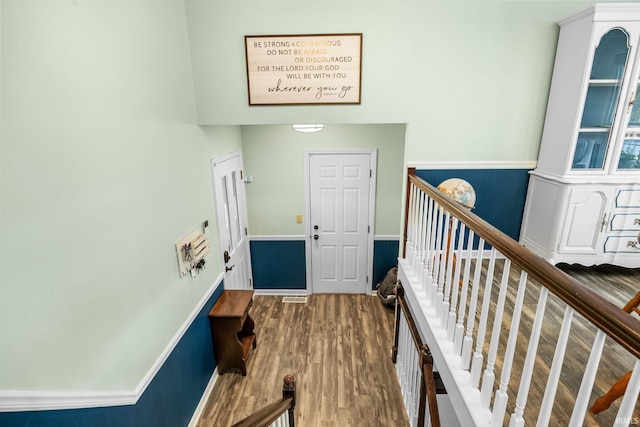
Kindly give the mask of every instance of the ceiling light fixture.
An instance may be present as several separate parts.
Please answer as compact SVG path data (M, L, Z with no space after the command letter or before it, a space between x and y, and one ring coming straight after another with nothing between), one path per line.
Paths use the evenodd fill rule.
M324 124L293 124L292 128L297 131L307 133L311 133L320 131L324 129Z

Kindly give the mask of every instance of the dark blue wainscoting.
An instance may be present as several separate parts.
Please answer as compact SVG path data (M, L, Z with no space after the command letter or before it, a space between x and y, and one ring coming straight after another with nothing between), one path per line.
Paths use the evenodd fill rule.
M251 252L253 281L254 289L259 290L263 289L276 290L306 290L306 269L305 242L301 240L256 240L251 242ZM374 276L372 282L372 290L383 279L385 274L392 266L397 265L398 249L399 240L374 240Z
M306 289L305 240L257 240L251 242L250 246L254 289L287 289L302 290Z
M383 279L389 269L397 265L397 261L399 248L399 240L375 240L374 243L373 278L372 283L372 289L376 289L376 287Z
M466 180L474 187L476 194L476 207L471 211L515 240L519 240L520 231L529 179L528 169L458 169L454 170L417 170L416 175L436 187L445 180L451 178L460 178Z
M207 385L216 366L212 343L208 314L224 290L221 283L194 320L138 401L135 405L80 409L15 412L0 413L0 426L7 427L175 427L187 426Z

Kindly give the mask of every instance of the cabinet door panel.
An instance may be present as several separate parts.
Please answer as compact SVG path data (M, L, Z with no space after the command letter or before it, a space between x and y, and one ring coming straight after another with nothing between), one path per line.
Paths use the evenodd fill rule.
M601 231L604 231L603 219L610 197L606 192L585 188L572 189L569 199L563 238L558 252L567 253L598 254L598 242L601 235Z

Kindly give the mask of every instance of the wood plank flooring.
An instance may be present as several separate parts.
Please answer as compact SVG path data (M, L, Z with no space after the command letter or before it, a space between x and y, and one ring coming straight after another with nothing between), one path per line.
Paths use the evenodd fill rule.
M282 297L266 296L255 296L251 314L256 324L257 347L249 357L247 377L232 373L220 376L198 423L199 427L226 427L280 398L283 376L293 373L297 387L296 425L305 427L326 426L407 426L408 422L394 366L391 362L390 351L393 340L393 312L383 308L377 297L361 295L310 295L306 304L282 303Z
M225 374L218 379L199 422L198 427L226 427L240 420L256 410L277 400L281 395L282 378L291 372L296 378L298 389L298 404L296 410L296 425L301 427L328 426L407 426L408 422L403 405L394 365L389 358L393 337L393 314L381 306L376 297L360 295L310 295L306 304L282 303L282 297L255 296L251 313L256 323L258 346L249 357L247 378L236 374ZM595 328L577 315L573 320L572 337L554 407L551 425L566 426L595 334ZM592 267L560 265L561 269L589 286L617 306L623 306L640 288L640 269L624 269L610 266ZM545 315L545 330L541 339L525 415L526 425L535 425L535 415L543 393L564 311L565 304L551 297ZM602 362L591 398L590 404L611 386L619 376L631 369L633 361L618 345L607 338ZM539 291L530 283L527 290L512 377L518 378L527 348L531 324L535 314ZM620 399L610 409L595 416L587 414L584 426L613 426ZM506 343L512 313L506 309L502 325L501 343ZM507 307L512 306L516 293L519 272L513 270L515 284L507 294ZM517 390L510 390L508 413L512 412ZM498 382L501 369L501 361L496 361L496 377ZM637 403L634 415L640 419L640 407ZM496 277L501 267L499 261L496 267ZM482 272L486 275L486 262Z

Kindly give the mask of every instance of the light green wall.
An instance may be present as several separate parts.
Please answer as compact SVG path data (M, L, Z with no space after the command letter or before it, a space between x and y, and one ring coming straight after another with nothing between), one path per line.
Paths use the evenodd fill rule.
M304 7L292 0L225 2L205 0L186 0L194 69L199 122L209 124L361 123L407 123L406 160L411 162L458 161L535 161L537 157L558 33L557 21L592 5L589 1L508 1L404 0L400 1L364 0L327 0L313 7ZM339 33L345 32L363 32L362 79L362 104L357 106L301 106L248 107L244 44L244 35Z
M0 325L0 390L134 390L220 274L218 247L215 243L206 270L195 279L178 279L174 242L206 220L215 221L209 159L244 147L247 170L256 178L248 187L252 234L302 234L302 227L294 224L295 214L303 212L301 151L286 150L286 162L274 171L297 178L281 208L254 191L277 175L267 175L262 141L286 127L242 127L237 125L278 125L294 123L363 124L406 123L406 161L469 160L535 160L537 152L557 34L556 21L594 3L581 1L553 2L422 1L329 0L310 8L292 0L225 2L212 0L155 0L70 1L2 0L0 7ZM243 39L244 34L325 33L363 32L364 40L361 106L248 107ZM389 181L378 179L376 234L398 234L394 172L389 172ZM336 128L337 142L372 147L366 132L389 132L379 143L403 142L402 125ZM316 139L332 135L332 125ZM380 145L379 161L388 159ZM400 149L391 156L397 165Z
M184 3L180 0L122 0L103 2L70 1L2 0L1 51L0 236L0 390L134 390L220 275L218 244L214 244L205 271L195 278L178 278L175 241L208 220L216 224L209 159L241 148L239 126L196 127ZM212 241L218 241L213 225Z
M303 235L305 231L304 224L296 224L296 214L304 214L304 150L319 149L354 149L377 148L377 184L374 234L379 235L400 235L400 212L402 204L403 162L405 126L396 124L380 125L342 125L330 124L321 132L304 134L293 130L290 125L258 126L242 126L242 138L245 173L253 177L254 181L246 186L250 234L255 235Z

